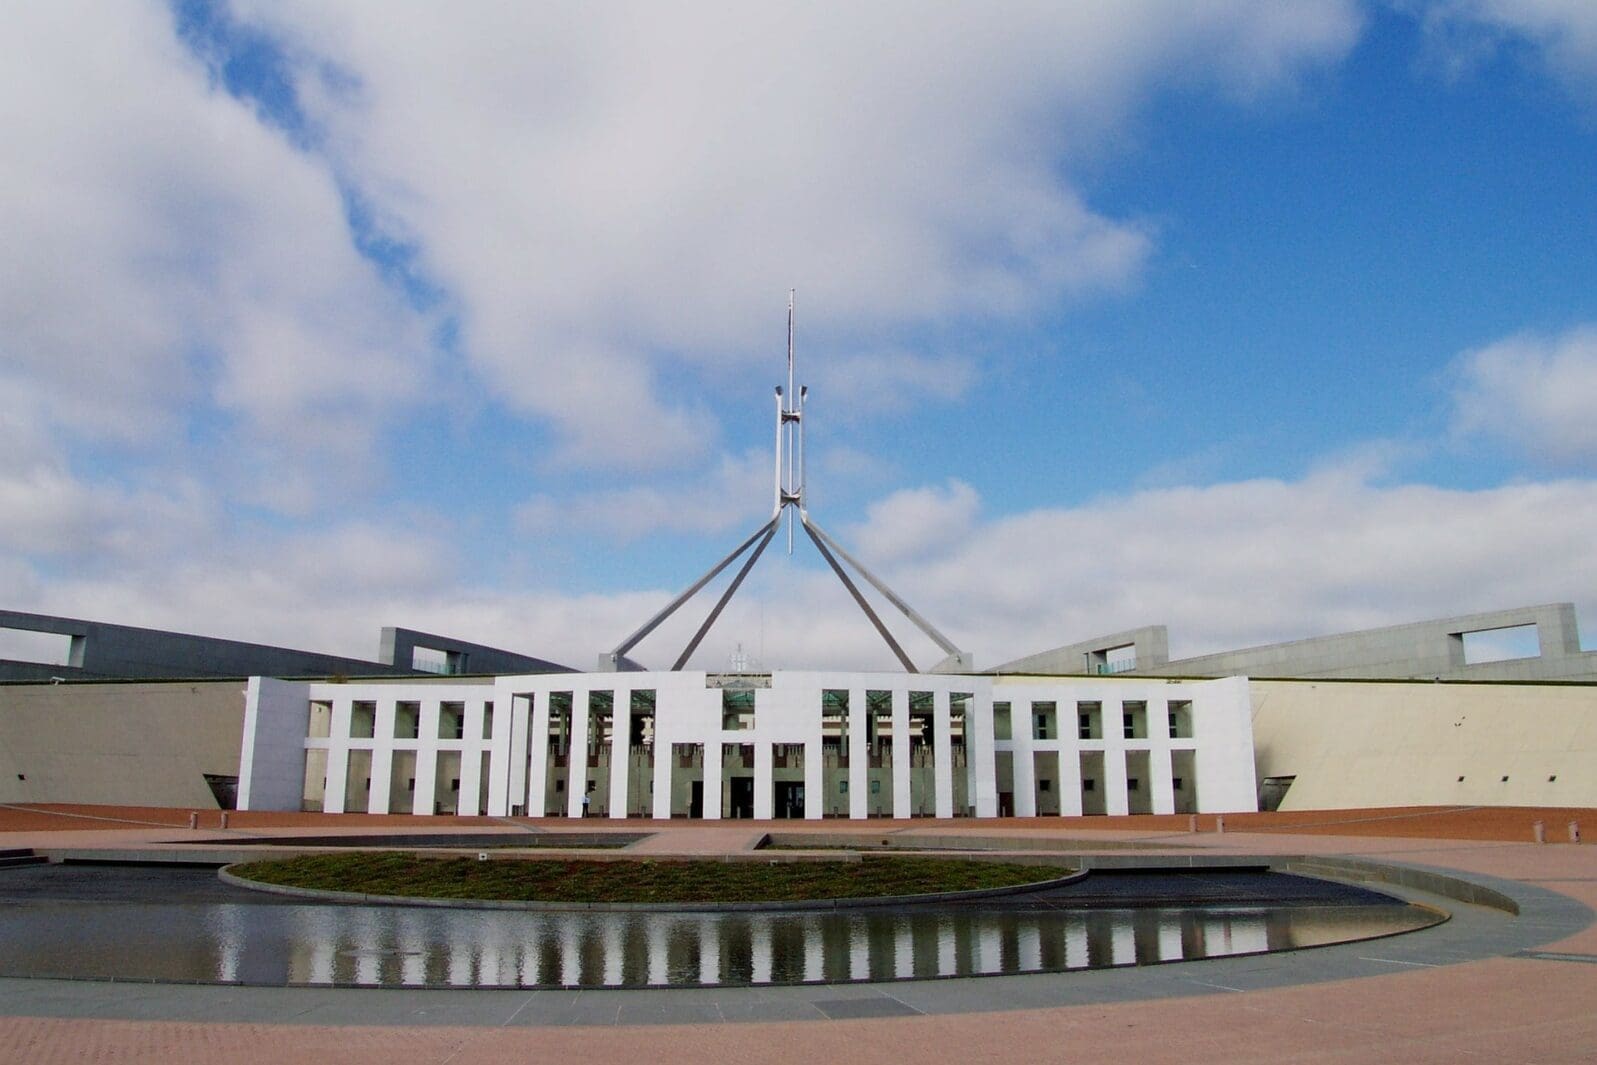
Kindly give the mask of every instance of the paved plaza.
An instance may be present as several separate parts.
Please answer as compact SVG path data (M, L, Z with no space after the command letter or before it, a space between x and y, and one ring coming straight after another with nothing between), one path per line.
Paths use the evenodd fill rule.
M832 823L625 823L614 830L653 832L628 850L655 854L746 855L765 832L790 829L856 834L859 842L905 849L962 838L980 846L1028 850L1191 863L1233 857L1368 859L1444 872L1501 892L1520 908L1520 916L1449 900L1453 921L1420 933L1315 950L1094 972L885 983L715 989L469 991L265 988L0 979L0 1061L301 1061L375 1062L632 1061L1137 1061L1142 1062L1591 1061L1597 1053L1597 927L1597 848L1568 842L1568 821L1597 822L1597 811L1496 808L1227 815L1224 832L1207 816L1193 833L1186 817ZM135 855L220 848L239 836L402 832L538 833L608 828L592 822L233 813L225 830L212 810L191 830L188 810L0 807L0 849ZM1533 842L1537 820L1548 843Z

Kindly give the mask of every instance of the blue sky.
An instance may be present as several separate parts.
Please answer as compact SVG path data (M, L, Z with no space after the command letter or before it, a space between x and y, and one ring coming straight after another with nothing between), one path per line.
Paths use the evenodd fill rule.
M1168 622L1177 654L1529 602L1569 600L1596 619L1597 305L1597 8L1575 0L1036 5L819 7L473 5L468 19L439 7L239 2L24 10L0 68L8 256L0 285L0 583L7 605L370 655L383 623L433 629L586 665L761 520L769 501L770 388L782 376L786 289L797 288L799 376L811 385L811 512L985 664L1131 625ZM767 665L887 665L890 661L809 550L767 563L695 661L714 668L742 641ZM646 662L675 657L670 630L640 649Z

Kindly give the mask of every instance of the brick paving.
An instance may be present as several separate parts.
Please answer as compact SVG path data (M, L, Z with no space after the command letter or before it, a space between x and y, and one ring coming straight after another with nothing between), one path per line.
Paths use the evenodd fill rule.
M0 1016L0 1062L235 1062L468 1063L520 1061L768 1062L1009 1061L1266 1062L1597 1062L1597 926L1588 925L1526 957L1497 957L1440 966L1394 964L1389 975L1183 997L971 1013L847 1020L742 1023L585 1027L517 1027L514 1011L479 1027L339 1026ZM744 845L766 827L912 835L925 831L1130 842L1242 854L1319 853L1367 856L1448 868L1525 883L1597 908L1597 849L1561 842L1569 819L1597 826L1597 809L1443 809L1227 815L1225 832L1186 833L1186 818L1029 819L1000 822L914 822L688 825L616 822L616 828L661 830L652 845L664 851L678 832L683 850ZM0 848L89 836L127 841L173 837L169 826L186 831L188 812L79 807L39 809L0 808ZM230 819L237 829L326 829L330 827L484 829L502 820L245 814ZM1534 820L1545 821L1549 844L1529 843ZM579 827L574 822L548 821L534 827Z

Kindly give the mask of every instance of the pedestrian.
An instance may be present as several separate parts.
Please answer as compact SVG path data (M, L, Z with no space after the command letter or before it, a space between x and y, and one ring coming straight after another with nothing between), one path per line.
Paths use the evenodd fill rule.
M582 797L581 803L582 809L582 817L587 818L589 814L590 796L586 792Z

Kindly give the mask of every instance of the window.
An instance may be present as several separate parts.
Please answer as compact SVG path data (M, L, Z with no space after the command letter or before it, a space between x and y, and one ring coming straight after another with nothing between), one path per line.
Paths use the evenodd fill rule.
M458 792L460 787L460 782L458 778L452 778L451 781L450 790Z
M1127 783L1128 791L1136 791L1140 790L1140 782L1139 778L1133 777L1129 777Z
M1172 779L1173 790L1180 791L1184 788L1183 778L1178 776Z
M1039 791L1045 793L1051 792L1051 787L1052 783L1050 779L1041 779L1039 782Z
M1091 739L1091 716L1085 712L1078 715L1078 738L1083 739Z
M1082 787L1084 792L1094 792L1096 787L1095 779L1091 778L1084 778L1082 782Z

